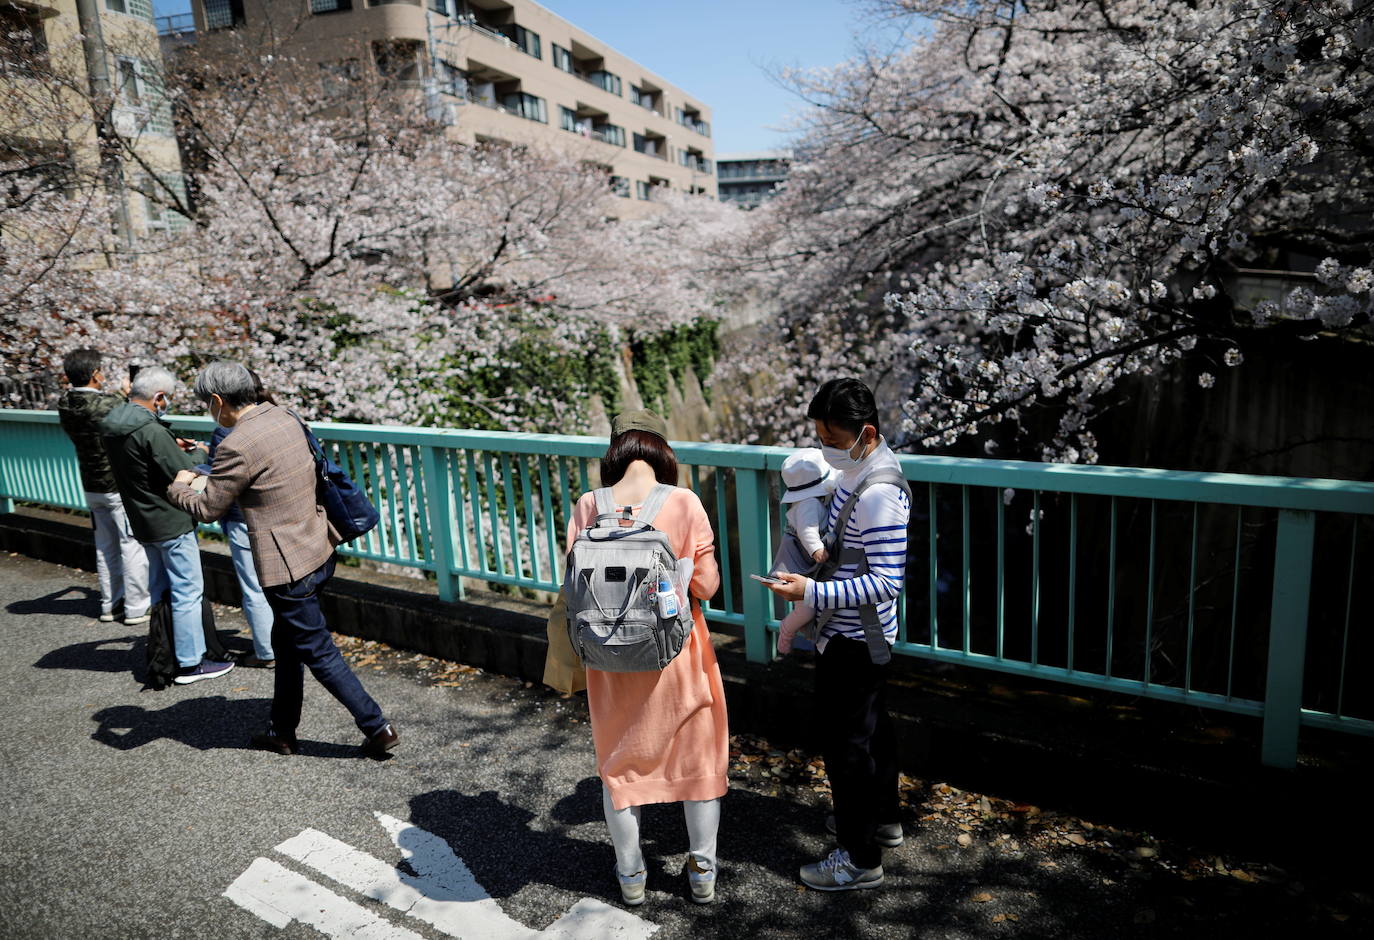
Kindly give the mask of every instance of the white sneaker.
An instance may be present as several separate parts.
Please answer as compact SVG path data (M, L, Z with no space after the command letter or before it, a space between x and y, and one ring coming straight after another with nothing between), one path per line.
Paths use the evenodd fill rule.
M136 616L126 617L123 622L127 626L135 626L147 623L150 619L150 613L146 613Z
M881 865L871 869L863 869L853 864L845 849L836 848L824 860L800 867L800 880L813 889L825 891L837 891L877 887L883 883L884 875Z
M623 902L629 906L638 906L644 903L647 878L647 872L643 869L630 876L621 875L617 867L615 871L620 887Z
M693 902L700 904L710 903L714 898L715 891L716 871L714 867L708 867L695 856L689 854L686 869Z
M99 616L99 622L106 623L112 622L117 618L113 612L102 612Z

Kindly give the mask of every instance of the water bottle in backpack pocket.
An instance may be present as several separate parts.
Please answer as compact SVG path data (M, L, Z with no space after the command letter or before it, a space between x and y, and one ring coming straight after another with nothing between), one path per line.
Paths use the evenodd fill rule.
M667 534L653 527L651 523L675 488L661 483L651 491L638 515L628 507L616 508L609 487L595 491L597 517L575 537L567 558L564 581L569 639L573 649L587 668L624 673L661 670L679 654L693 625L681 569L685 563L677 559Z

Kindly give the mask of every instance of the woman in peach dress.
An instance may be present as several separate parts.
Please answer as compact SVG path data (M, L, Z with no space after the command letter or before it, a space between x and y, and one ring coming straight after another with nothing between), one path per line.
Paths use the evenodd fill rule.
M716 594L720 581L712 530L702 502L691 489L680 488L670 495L652 524L666 534L678 556L694 564L689 588L694 626L680 653L660 672L609 672L587 669L587 693L599 775L603 782L603 805L616 856L616 872L624 901L631 905L643 904L647 877L639 839L640 806L650 803L682 802L690 841L687 871L692 900L705 904L713 899L717 865L716 841L721 799L727 790L728 732L725 700L720 672L699 602ZM611 487L615 505L639 509L657 482L677 485L677 461L666 439L666 422L649 411L636 411L616 416L609 448L601 463L601 485ZM596 520L595 496L590 491L579 499L567 535L569 549L576 534Z

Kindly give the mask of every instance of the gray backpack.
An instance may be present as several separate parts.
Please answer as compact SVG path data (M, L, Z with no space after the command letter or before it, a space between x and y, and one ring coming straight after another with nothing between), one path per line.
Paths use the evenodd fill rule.
M659 483L648 495L638 516L628 507L616 508L609 487L595 490L597 516L592 524L577 534L567 557L563 588L567 606L567 627L571 646L587 668L613 672L640 672L661 670L679 654L693 626L688 593L679 576L684 574L667 535L651 524L675 487ZM673 597L659 599L665 581Z

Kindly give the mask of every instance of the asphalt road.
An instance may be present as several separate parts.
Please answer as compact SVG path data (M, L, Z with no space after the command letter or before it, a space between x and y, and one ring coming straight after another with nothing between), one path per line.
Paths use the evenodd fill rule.
M379 867L436 902L454 901L389 832L387 818L422 840L433 833L495 902L483 908L539 932L587 897L619 909L584 704L504 677L476 674L410 653L353 647L358 673L403 734L393 757L378 762L358 756L359 735L345 711L307 677L302 754L290 758L246 749L248 735L266 724L272 673L240 668L222 678L158 692L141 690L142 629L98 623L93 574L8 555L0 558L0 766L3 770L0 875L0 934L9 937L276 937L452 935L395 903L382 904L289 846L308 829L321 833ZM674 807L647 807L644 819L650 897L629 922L659 938L823 936L964 938L1356 935L1371 923L1359 898L1316 898L1289 873L1247 878L1190 875L1179 865L1138 860L1121 845L1103 848L1105 820L1087 832L1089 846L1011 825L1012 813L974 815L972 796L926 789L912 799L906 845L887 854L887 884L879 890L825 896L798 886L796 867L828 851L821 793L773 775L765 745L740 743L750 760L736 762L720 835L722 873L716 903L697 907L686 898L684 825ZM336 905L374 920L371 934L274 918L224 896L256 864L278 875L257 881L327 921ZM220 627L232 631L243 627L236 609L219 608ZM494 935L474 925L464 936Z

